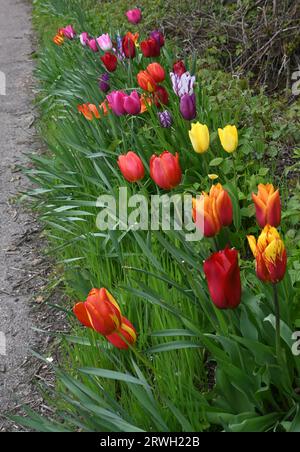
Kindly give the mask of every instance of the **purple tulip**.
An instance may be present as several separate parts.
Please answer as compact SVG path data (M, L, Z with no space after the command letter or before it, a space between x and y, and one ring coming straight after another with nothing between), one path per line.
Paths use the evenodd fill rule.
M197 114L196 109L196 97L194 93L192 95L186 94L183 95L180 100L180 111L184 119L189 120L194 120Z
M124 100L124 107L126 111L127 114L136 115L140 113L141 109L141 104L139 96L137 92L138 91L133 91L130 95L125 97Z
M103 73L100 78L99 81L99 86L100 90L106 93L108 92L110 88L109 79L109 74L105 73Z
M165 110L166 111L160 112L158 114L159 120L161 125L163 128L167 128L171 127L172 123L173 123L173 119L171 114L169 111Z
M150 37L154 38L158 43L160 47L163 47L165 43L165 39L164 36L161 31L157 30L155 30L150 33Z

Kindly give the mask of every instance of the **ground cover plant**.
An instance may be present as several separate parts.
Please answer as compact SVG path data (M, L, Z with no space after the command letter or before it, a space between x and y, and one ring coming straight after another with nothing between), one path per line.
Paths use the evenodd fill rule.
M45 45L38 57L37 76L40 81L38 103L42 116L41 129L49 150L45 155L30 155L34 167L26 172L36 187L29 193L47 229L51 253L56 256L69 299L68 306L59 306L68 313L72 329L70 335L61 335L63 359L57 364L57 387L46 394L56 409L52 420L30 411L22 423L42 431L202 431L206 430L243 431L295 431L299 430L300 366L295 335L299 313L299 223L297 170L297 126L281 114L280 103L270 102L263 92L255 97L246 80L238 80L202 65L194 54L178 60L176 46L159 30L146 30L154 10L124 8L117 18L109 10L102 14L94 2L84 1L35 1L35 15L40 28L45 24ZM158 194L162 203L173 199L168 211L176 226L166 227L166 217L156 215L157 227L151 227L151 216L141 217ZM127 219L117 214L130 201ZM282 147L289 150L286 164L282 164ZM150 211L157 214L160 210L159 204ZM191 232L202 235L194 241ZM185 215L190 218L180 227Z

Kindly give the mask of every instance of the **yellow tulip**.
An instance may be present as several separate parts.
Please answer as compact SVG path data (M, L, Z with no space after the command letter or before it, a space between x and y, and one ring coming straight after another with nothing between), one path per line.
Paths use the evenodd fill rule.
M222 146L226 152L231 153L233 153L236 149L238 145L238 132L236 126L228 125L223 129L219 128L218 131L219 136Z
M189 132L189 136L193 147L196 153L204 153L208 150L210 142L210 138L209 131L207 125L204 125L198 122L192 124L192 128Z

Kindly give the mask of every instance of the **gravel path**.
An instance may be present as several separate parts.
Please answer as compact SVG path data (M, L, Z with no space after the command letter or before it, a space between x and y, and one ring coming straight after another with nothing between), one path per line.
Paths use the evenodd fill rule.
M33 63L31 58L32 50L32 35L30 19L31 11L29 3L23 0L0 0L0 181L0 415L8 410L18 412L18 406L24 402L41 411L42 399L33 388L32 382L35 376L39 377L42 368L41 363L33 361L29 348L44 350L50 339L44 334L42 338L33 332L32 326L38 326L48 329L50 315L42 309L37 309L37 305L42 301L41 295L49 273L49 264L41 256L39 249L42 243L40 227L19 202L20 194L28 189L28 183L17 167L27 162L24 153L40 150L34 135L34 114L32 105L33 95L32 77ZM18 427L0 416L0 431L15 431ZM2 72L6 76L6 95L4 95L3 76Z

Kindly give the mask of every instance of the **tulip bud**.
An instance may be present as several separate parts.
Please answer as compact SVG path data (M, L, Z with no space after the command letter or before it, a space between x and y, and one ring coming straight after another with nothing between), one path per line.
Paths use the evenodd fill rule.
M208 129L207 125L200 124L198 121L197 123L193 123L191 126L191 130L189 132L189 136L193 147L196 153L204 153L208 150L210 142L209 130Z
M88 47L94 52L98 52L99 51L98 46L96 40L97 39L89 39L87 43Z
M179 162L179 156L177 152L174 157L174 155L167 151L165 151L159 156L153 155L150 160L150 176L159 187L166 190L170 190L180 184L182 177L182 173L181 168Z
M275 228L267 224L264 228L257 241L254 236L247 236L248 242L256 261L256 272L259 279L265 282L271 282L274 284L279 282L283 279L286 272L287 262L287 256L284 244L276 228Z
M219 182L211 187L209 195L216 200L216 210L220 223L223 227L230 226L233 220L233 207L231 199L228 193L222 186Z
M99 86L100 90L106 93L108 92L110 88L109 81L109 74L105 73L103 74L102 74L99 80Z
M84 32L80 34L80 41L83 46L87 46L90 39L89 34L86 32Z
M196 99L195 94L189 95L190 94L185 94L181 97L180 102L180 111L184 119L189 120L194 120L197 114L196 109Z
M215 253L208 258L204 263L204 272L206 277L211 298L216 307L220 309L234 309L241 303L241 285L240 270L238 262L238 250L226 248L226 249Z
M175 74L180 77L185 73L187 72L186 68L183 61L182 60L175 62L173 66L173 70L174 74Z
M158 112L158 115L160 123L163 128L168 128L172 126L173 121L171 113L166 110L162 112Z
M165 79L165 71L163 67L158 63L155 62L150 64L147 67L147 71L156 83L159 83L164 81Z
M57 46L61 46L64 42L64 37L62 33L58 33L53 39L53 41Z
M62 31L63 35L68 39L72 40L76 36L76 32L73 27L72 25L65 26L67 27L61 29L60 31Z
M135 8L135 9L128 10L126 13L127 18L129 22L136 25L137 24L142 20L142 12L139 8Z
M218 131L219 136L222 146L226 152L230 153L234 152L237 148L238 144L238 132L236 126L227 125L224 129L219 128Z
M79 112L82 113L87 120L92 121L94 118L99 119L100 117L100 115L96 105L89 103L85 103L87 104L78 105L77 109L78 109Z
M119 156L118 161L118 165L125 179L130 182L136 182L144 178L145 174L144 166L141 159L136 153L130 151L125 155Z
M157 86L155 82L148 72L146 71L140 71L137 76L137 80L140 87L144 90L150 92L154 92L157 88Z
M93 329L99 333L105 336L113 333L119 329L121 325L121 311L116 301L110 293L104 288L99 289L92 289L88 296L86 301L78 303L74 306L73 311L80 322L85 326Z
M113 72L116 70L117 66L117 57L113 54L109 52L106 52L101 58L101 60L106 68L109 72Z
M128 349L130 344L130 346L133 346L136 342L137 336L136 331L134 327L129 320L124 317L122 317L122 322L120 327L117 332L111 334L107 336L105 338L117 348L120 349Z
M274 191L276 190L272 184L258 184L258 195L252 193L252 198L255 204L257 221L260 227L263 228L268 224L274 227L279 227L281 220L281 203L280 199L279 190Z

